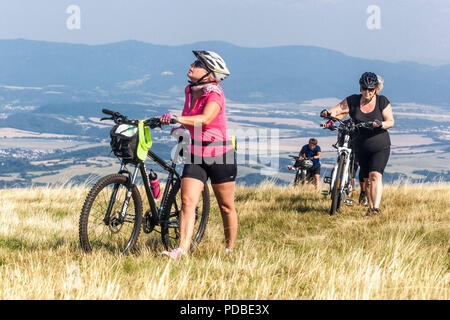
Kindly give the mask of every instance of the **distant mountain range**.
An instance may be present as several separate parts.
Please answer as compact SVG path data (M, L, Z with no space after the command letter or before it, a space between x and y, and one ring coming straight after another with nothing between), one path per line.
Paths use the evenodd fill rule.
M19 40L0 40L0 96L8 96L10 91L30 86L39 92L44 86L46 95L40 96L38 103L52 102L58 95L62 101L77 94L89 93L82 99L94 101L108 100L111 95L121 96L121 103L136 97L152 94L182 96L189 64L195 59L190 50L201 49L216 51L225 58L232 74L223 84L227 98L240 102L296 102L325 97L343 98L359 91L358 78L363 71L372 71L381 75L385 80L385 89L381 92L393 102L411 102L450 106L450 65L435 67L409 62L395 63L351 57L335 51L311 46L288 46L264 48L245 48L222 42L205 42L176 46L156 45L135 41L127 41L102 45L91 45L45 42L17 39Z

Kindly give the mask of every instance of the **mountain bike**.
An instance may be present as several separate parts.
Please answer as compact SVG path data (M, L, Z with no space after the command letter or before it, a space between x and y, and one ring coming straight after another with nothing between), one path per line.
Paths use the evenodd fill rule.
M86 252L103 249L120 254L127 254L135 248L142 227L144 233L148 234L154 231L160 232L163 245L168 250L176 248L179 242L179 218L181 207L181 198L180 194L181 178L176 170L177 162L175 158L180 155L175 153L169 162L165 161L149 149L146 158L151 160L168 173L164 189L159 206L158 206L149 181L149 177L143 160L134 161L119 157L120 165L118 173L105 176L96 183L88 193L81 211L79 225L79 237L82 249ZM199 203L195 211L195 226L191 250L192 252L203 237L208 222L210 207L210 196L208 187L205 183ZM161 128L162 126L159 118L151 118L143 121L131 120L117 112L102 109L103 113L111 116L100 120L111 120L117 125L137 126L139 122L149 129ZM138 174L140 173L150 209L143 214L143 205L141 195L136 182ZM150 138L149 130L147 129L148 138ZM175 124L172 119L171 124Z
M309 182L313 181L314 178L312 174L308 173L308 169L310 169L313 165L312 161L309 159L304 159L294 155L289 155L289 157L293 158L295 161L295 163L291 170L295 170L295 175L294 179L293 184L294 187L298 185L300 182L303 186L307 181Z
M339 131L337 144L333 145L337 150L337 162L332 171L330 176L325 176L323 182L330 185L329 190L322 191L322 194L326 195L331 194L331 207L329 213L331 216L340 211L341 203L349 205L353 204L351 200L347 199L348 195L353 191L354 187L352 183L353 179L355 176L355 167L354 163L355 159L354 152L351 147L352 141L357 135L360 128L373 129L373 122L365 122L356 124L350 121L342 121L329 115L325 119L331 120L333 124L325 128L333 131L337 129ZM334 122L339 122L339 127L334 126Z

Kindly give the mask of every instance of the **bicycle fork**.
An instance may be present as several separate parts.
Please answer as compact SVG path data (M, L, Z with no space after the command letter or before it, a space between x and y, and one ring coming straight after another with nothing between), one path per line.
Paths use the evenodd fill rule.
M325 183L329 183L330 185L329 191L326 190L321 192L326 195L330 193L336 183L338 183L338 188L340 193L345 187L347 183L348 177L348 172L350 163L349 158L350 158L351 150L347 148L343 147L340 147L338 159L337 157L337 163L334 167L332 171L331 177L325 177L324 180ZM339 166L339 161L341 157L345 157L343 175L342 177L337 177L337 174Z
M135 183L137 176L139 165L136 165L127 186L127 191L124 202L120 211L119 216L118 222L123 223L126 219L126 211L128 207L130 199L132 195L132 189ZM115 184L111 195L107 210L105 216L103 220L106 225L110 225L111 221L110 219L111 215L112 208L113 208L116 201L116 197L120 186L120 184ZM121 165L119 173L124 173L124 165Z
M346 199L349 194L349 183L350 183L349 179L351 179L350 174L349 176L351 161L351 154L352 150L351 149L347 149L341 153L341 156L344 156L344 168L342 174L342 176L337 178L341 180L339 181L338 179L338 188L343 203L349 206L353 205L353 201Z

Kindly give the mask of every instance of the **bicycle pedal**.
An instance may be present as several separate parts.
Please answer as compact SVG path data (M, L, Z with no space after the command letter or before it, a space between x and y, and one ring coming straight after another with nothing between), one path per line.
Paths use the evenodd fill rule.
M168 227L175 228L179 228L179 222L177 219L175 220L168 221Z
M323 179L324 183L329 184L331 184L331 179L332 181L331 177L324 177Z
M329 193L329 190L322 190L321 193L323 195L329 195L330 191Z
M346 200L348 199L344 200L344 204L348 206L353 206L354 204L352 200Z

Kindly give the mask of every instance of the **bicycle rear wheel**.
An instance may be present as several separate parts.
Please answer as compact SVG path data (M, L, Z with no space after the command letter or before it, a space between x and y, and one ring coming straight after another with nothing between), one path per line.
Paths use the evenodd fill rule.
M79 237L82 249L87 253L97 250L105 249L113 253L126 254L130 252L134 247L139 236L142 219L142 201L137 187L133 186L131 190L131 197L127 206L125 219L120 219L120 213L128 191L127 187L128 179L126 176L118 174L111 174L99 180L90 191L86 198L80 215L79 230ZM110 207L109 214L106 213Z
M171 250L179 246L179 220L181 208L181 202L180 181L177 181L170 191L162 211L161 235L163 244L167 250ZM193 237L189 251L193 252L203 237L208 221L210 209L210 195L208 186L205 184L198 204L195 211L195 220Z
M342 200L342 180L344 171L345 157L346 156L341 156L338 163L338 166L335 179L334 184L332 187L331 194L331 199L332 201L330 211L330 215L334 215L335 213L339 211L341 202Z

